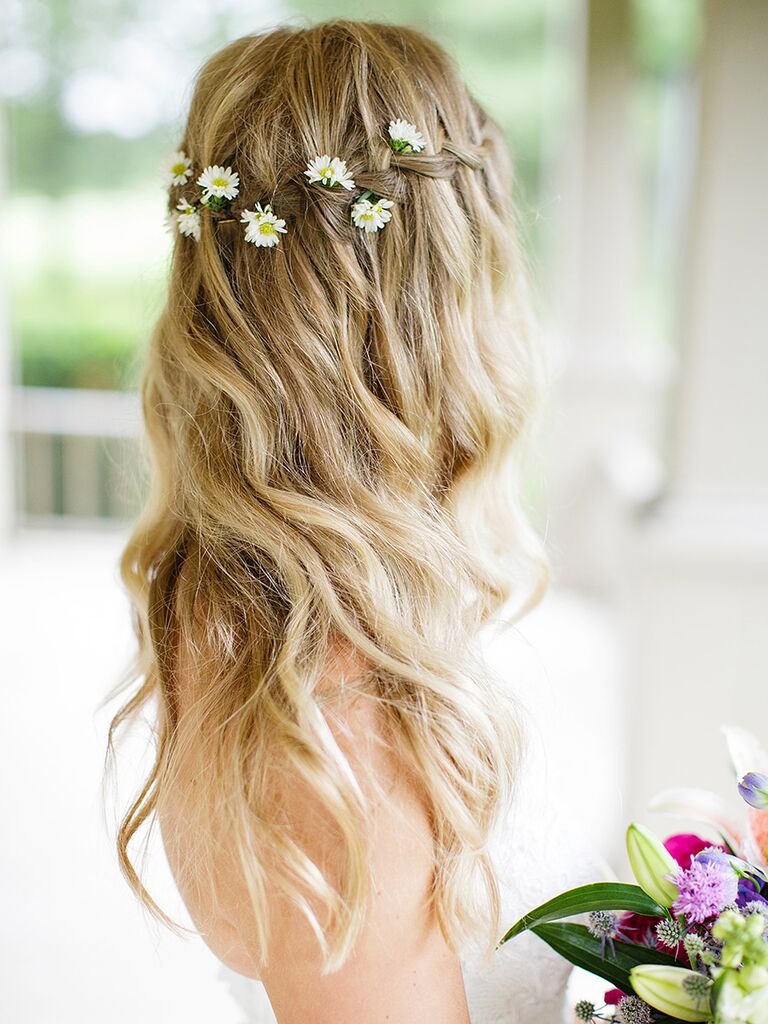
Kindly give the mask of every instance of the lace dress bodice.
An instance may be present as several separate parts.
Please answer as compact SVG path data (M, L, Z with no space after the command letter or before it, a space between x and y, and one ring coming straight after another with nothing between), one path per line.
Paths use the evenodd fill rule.
M572 886L601 879L605 871L580 834L577 807L561 795L566 792L569 767L558 762L558 751L548 743L547 720L555 705L550 684L536 664L532 669L530 647L514 627L499 633L490 626L483 640L483 653L487 662L521 705L528 734L527 749L514 808L489 845L502 893L502 933L527 911ZM487 963L469 949L460 957L472 1024L561 1024L572 1019L565 1000L570 966L535 935L526 933L503 945ZM275 1018L262 984L235 973L222 965L220 974L244 1012L240 1024L275 1024Z
M492 851L502 892L502 933L528 911L569 888L604 877L604 870L578 840L577 829L566 823L564 814L557 813L554 793L529 775L508 826L494 841ZM532 933L523 933L500 948L487 966L472 958L462 958L464 980L472 1024L562 1024L573 1019L565 999L570 970L569 964Z

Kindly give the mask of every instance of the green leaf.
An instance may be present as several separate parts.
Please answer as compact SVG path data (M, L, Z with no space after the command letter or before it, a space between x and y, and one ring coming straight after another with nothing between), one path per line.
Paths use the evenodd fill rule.
M572 964L598 976L627 993L633 992L628 975L632 968L641 964L658 964L670 966L681 966L674 958L653 948L616 940L613 944L615 952L607 945L603 956L600 940L595 938L584 925L564 923L545 923L532 927L532 931Z
M598 910L617 910L630 911L643 915L653 917L666 916L666 911L657 903L637 886L610 882L603 882L578 887L560 895L531 911L518 921L504 936L500 941L499 946L519 934L537 925L569 917L586 912Z

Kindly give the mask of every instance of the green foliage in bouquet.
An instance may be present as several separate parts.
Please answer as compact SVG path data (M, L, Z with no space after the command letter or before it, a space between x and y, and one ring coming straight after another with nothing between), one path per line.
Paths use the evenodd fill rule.
M584 1022L611 1021L621 1024L673 1024L677 1022L712 1022L716 1024L768 1024L768 901L760 892L766 884L765 871L736 857L726 847L702 847L684 871L657 837L643 826L631 825L627 834L627 851L638 885L605 882L582 886L560 895L526 914L500 939L499 946L529 930L570 962L615 986L617 1003L600 1009L585 1000L576 1005L576 1018ZM588 924L567 922L563 919L588 913ZM638 922L645 922L646 932L638 937ZM743 905L737 909L737 896Z
M500 946L524 931L535 928L548 922L557 921L590 911L617 910L629 911L647 916L655 917L664 914L664 908L642 890L639 886L613 882L600 882L578 887L558 896L525 915L507 932L499 942Z

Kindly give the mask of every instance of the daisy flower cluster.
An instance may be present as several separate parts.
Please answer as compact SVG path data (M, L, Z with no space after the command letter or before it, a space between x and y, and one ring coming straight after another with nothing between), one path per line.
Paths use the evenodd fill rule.
M205 168L197 180L197 184L202 188L202 204L213 209L221 209L238 195L240 182L238 174L229 166L225 168L214 164Z
M680 1021L707 1024L768 1024L768 755L745 729L727 728L725 734L744 807L744 822L733 819L726 804L713 795L696 790L672 790L655 798L652 809L705 821L719 836L717 843L692 833L675 834L664 842L643 825L632 824L627 831L627 856L637 884L595 883L570 891L527 913L502 939L502 944L525 930L532 930L569 960L614 985L600 1006L583 999L573 1008L576 1022L624 1024L672 1024ZM577 914L588 914L586 924L558 923Z
M240 176L232 167L214 164L205 167L194 182L201 189L198 195L191 198L181 194L173 210L166 215L166 223L169 228L196 241L200 241L202 210L227 212L230 205L240 194ZM286 220L278 217L270 203L255 202L253 209L242 210L239 220L244 226L244 240L257 247L273 247L279 244L281 235L287 234ZM344 159L326 153L310 158L303 173L309 185L352 192L358 187ZM393 201L366 188L356 196L350 207L350 220L355 227L367 234L378 232L391 220ZM424 135L412 124L400 118L389 122L388 135L389 144L396 153L417 153L425 149ZM165 188L182 188L190 184L195 175L191 160L184 151L178 150L170 155L161 170Z
M240 175L230 166L210 165L205 167L197 178L196 183L200 188L200 194L191 200L183 195L165 221L167 225L181 234L199 241L201 234L201 209L224 210L240 194ZM246 241L259 245L274 245L277 241L266 241L267 236L279 241L278 232L285 232L285 221L275 218L270 205L263 208L258 202L255 211L245 210L240 220L248 225L245 232ZM167 188L187 185L193 176L192 162L182 150L171 155L163 167L163 180ZM255 229L264 222L270 226L262 232Z
M382 228L391 218L390 208L394 205L392 201L376 196L372 193L366 192L351 206L351 217L355 226L367 232L375 232Z
M275 215L270 204L263 206L256 202L254 211L248 210L244 211L241 217L241 222L247 225L245 231L245 240L257 246L271 247L279 244L279 234L287 232L284 219L278 219Z
M183 198L177 203L175 222L178 231L183 235L191 237L197 242L200 237L200 213L198 208Z
M310 183L319 183L330 188L341 187L350 191L355 188L355 183L347 168L346 163L338 157L331 157L327 155L317 156L308 162L307 168L303 173L308 179Z
M190 160L183 151L177 151L171 155L163 166L162 171L164 183L167 187L185 185L189 180L192 174L192 166Z
M388 127L389 137L389 144L394 151L400 153L419 153L425 148L425 141L423 135L417 130L415 126L401 119L397 119L390 122Z
M365 190L355 200L350 209L351 220L355 227L367 233L374 233L383 228L392 216L390 210L395 205L392 201L369 190ZM337 157L332 158L326 155L316 157L309 162L304 173L311 184L317 183L329 188L340 187L350 191L355 188L355 183L344 161Z

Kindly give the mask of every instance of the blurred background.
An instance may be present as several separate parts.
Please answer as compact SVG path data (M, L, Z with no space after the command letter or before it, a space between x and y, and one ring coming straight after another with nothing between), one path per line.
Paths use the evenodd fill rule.
M169 250L158 164L176 146L192 77L203 59L228 39L285 21L343 16L410 23L431 33L456 56L474 93L504 127L517 164L520 217L532 263L545 344L554 352L555 375L529 477L530 510L549 545L555 577L547 599L519 626L536 666L530 683L542 704L560 799L579 810L584 831L620 874L623 829L631 817L664 831L679 825L647 812L648 800L664 786L701 784L737 801L718 727L728 721L768 734L768 341L764 304L768 248L768 132L768 2L754 0L382 0L378 3L262 0L4 0L0 33L0 577L3 778L0 811L7 826L0 860L6 891L0 937L0 1018L19 1024L176 1021L239 1024L243 1017L215 960L197 938L182 942L146 919L120 877L112 846L113 814L103 821L99 783L109 709L96 709L125 666L133 648L127 603L117 580L117 559L143 489L135 383L143 346L162 301ZM154 896L184 922L158 845L146 877ZM137 732L124 756L119 808L133 795L148 739Z

